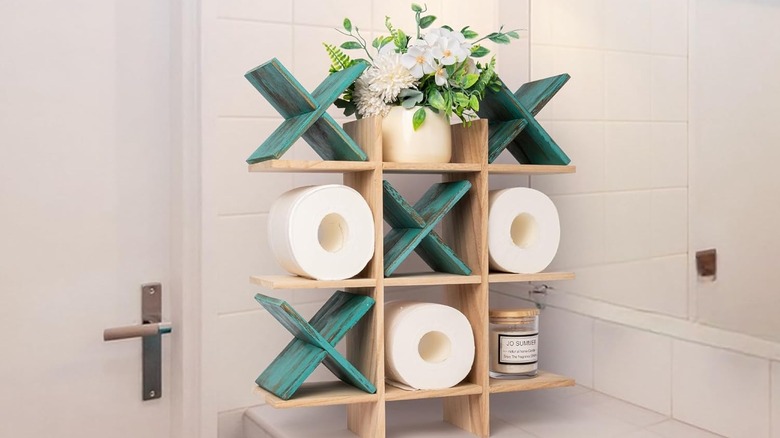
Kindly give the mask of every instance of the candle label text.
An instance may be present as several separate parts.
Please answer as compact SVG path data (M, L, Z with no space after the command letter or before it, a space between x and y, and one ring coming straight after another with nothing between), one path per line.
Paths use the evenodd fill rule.
M501 364L508 364L512 365L521 364L535 364L538 360L538 333L526 335L516 335L498 334L498 349L499 353L498 362Z

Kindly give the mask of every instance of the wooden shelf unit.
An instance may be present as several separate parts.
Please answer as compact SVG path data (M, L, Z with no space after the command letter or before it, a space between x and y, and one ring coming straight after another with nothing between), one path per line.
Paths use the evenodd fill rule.
M475 121L467 128L460 124L452 126L453 155L451 163L383 163L381 156L381 118L367 118L345 124L344 129L368 155L367 162L299 161L277 160L250 165L251 172L343 172L344 184L354 188L365 198L374 215L375 235L375 254L368 266L356 278L339 281L319 281L287 276L251 276L253 283L272 289L317 288L349 288L349 292L369 295L377 301L374 307L349 333L347 339L347 357L377 388L377 394L367 394L342 383L307 383L289 400L285 401L259 388L269 404L279 408L346 404L348 428L360 437L385 437L385 402L429 398L441 398L444 406L444 420L479 437L489 437L489 405L491 393L529 390L574 385L573 379L542 372L535 378L523 380L498 380L489 378L488 317L489 283L563 280L573 278L573 273L510 274L489 272L487 244L488 174L537 174L572 173L575 166L543 166L487 163L488 127L486 120ZM475 360L471 371L464 381L454 387L440 390L407 391L386 384L384 368L384 308L386 287L428 286L443 285L448 303L463 313L472 325L475 339ZM472 188L444 219L442 237L472 270L472 275L464 276L442 273L399 274L383 278L383 227L382 182L384 173L426 173L441 174L444 182L468 180Z

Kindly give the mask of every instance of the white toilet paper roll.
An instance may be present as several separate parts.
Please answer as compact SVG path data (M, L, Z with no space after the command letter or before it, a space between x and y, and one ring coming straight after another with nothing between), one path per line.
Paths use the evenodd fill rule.
M367 265L374 253L374 225L371 210L363 198L356 190L343 185L333 184L328 185L300 187L282 194L273 204L269 213L268 234L271 249L280 265L290 273L321 280L339 280L354 277Z
M557 209L549 197L536 190L520 187L501 190L490 191L489 196L488 229L488 244L490 267L495 270L517 273L537 273L543 271L552 261L557 251L560 239L560 225Z
M475 350L473 332L468 320L462 313L451 307L439 304L404 301L386 303L385 309L385 360L388 382L397 386L415 389L439 389L452 387L462 381L468 374L473 364Z

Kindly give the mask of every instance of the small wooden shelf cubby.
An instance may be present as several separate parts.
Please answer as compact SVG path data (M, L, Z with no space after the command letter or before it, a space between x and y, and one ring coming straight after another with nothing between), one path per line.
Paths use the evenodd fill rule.
M489 271L487 240L488 174L514 174L521 175L573 173L576 167L514 164L487 164L488 125L486 120L473 121L469 127L459 124L452 126L453 154L451 163L382 163L381 119L371 118L346 123L343 128L369 156L366 162L273 160L250 165L249 172L308 172L343 173L343 182L361 193L373 212L375 228L375 254L368 266L355 278L337 281L318 281L292 276L252 276L251 282L270 289L343 289L349 292L368 295L376 300L375 306L347 336L347 357L377 388L377 394L369 394L341 382L307 383L289 400L283 400L259 387L255 391L264 395L267 403L278 408L336 405L346 405L348 428L359 437L385 437L385 402L441 397L444 408L444 420L479 437L489 437L489 397L491 393L519 391L574 385L573 379L545 372L527 380L499 380L489 378L488 317L490 283L566 280L575 276L568 272L547 272L536 274L493 273ZM429 286L444 285L448 304L463 312L473 326L476 348L474 365L468 377L455 387L438 390L405 391L385 384L384 361L384 308L386 288L402 286ZM442 273L400 274L385 278L383 274L383 200L382 183L384 173L441 174L443 182L467 180L471 183L470 191L443 220L443 238L472 270L472 275L465 276Z

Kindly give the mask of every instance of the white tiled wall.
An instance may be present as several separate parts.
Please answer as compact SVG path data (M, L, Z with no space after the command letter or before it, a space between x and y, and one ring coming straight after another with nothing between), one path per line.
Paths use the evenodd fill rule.
M289 334L252 299L253 294L262 290L247 283L251 274L282 273L269 250L266 235L267 214L273 200L284 191L303 185L341 182L341 176L330 174L249 174L244 159L282 122L279 115L242 76L246 71L273 57L278 58L308 90L312 90L326 77L329 63L321 42L340 43L346 39L334 30L348 16L368 39L378 31L384 33L385 15L391 16L396 27L413 28L411 1L382 2L345 0L205 0L203 4L203 20L204 154L204 261L204 334L205 387L209 389L204 416L215 419L220 412L220 431L237 434L236 413L243 407L262 403L262 399L252 393L253 381L289 340ZM433 0L425 2L432 14L439 17L437 24L449 24L460 29L467 24L482 35L498 28L497 0L481 2L478 9L465 0ZM526 81L528 74L528 32L521 32L523 39L498 54L512 61L500 66L502 75L517 86ZM276 291L269 293L293 303L304 316L311 315L332 291ZM500 20L510 28L528 29L527 2L508 2L519 11ZM420 175L397 182L406 196L417 197L431 181ZM309 147L300 140L288 154L295 159L318 159ZM341 122L346 120L334 107L330 112ZM325 371L314 376L318 378L333 378Z

